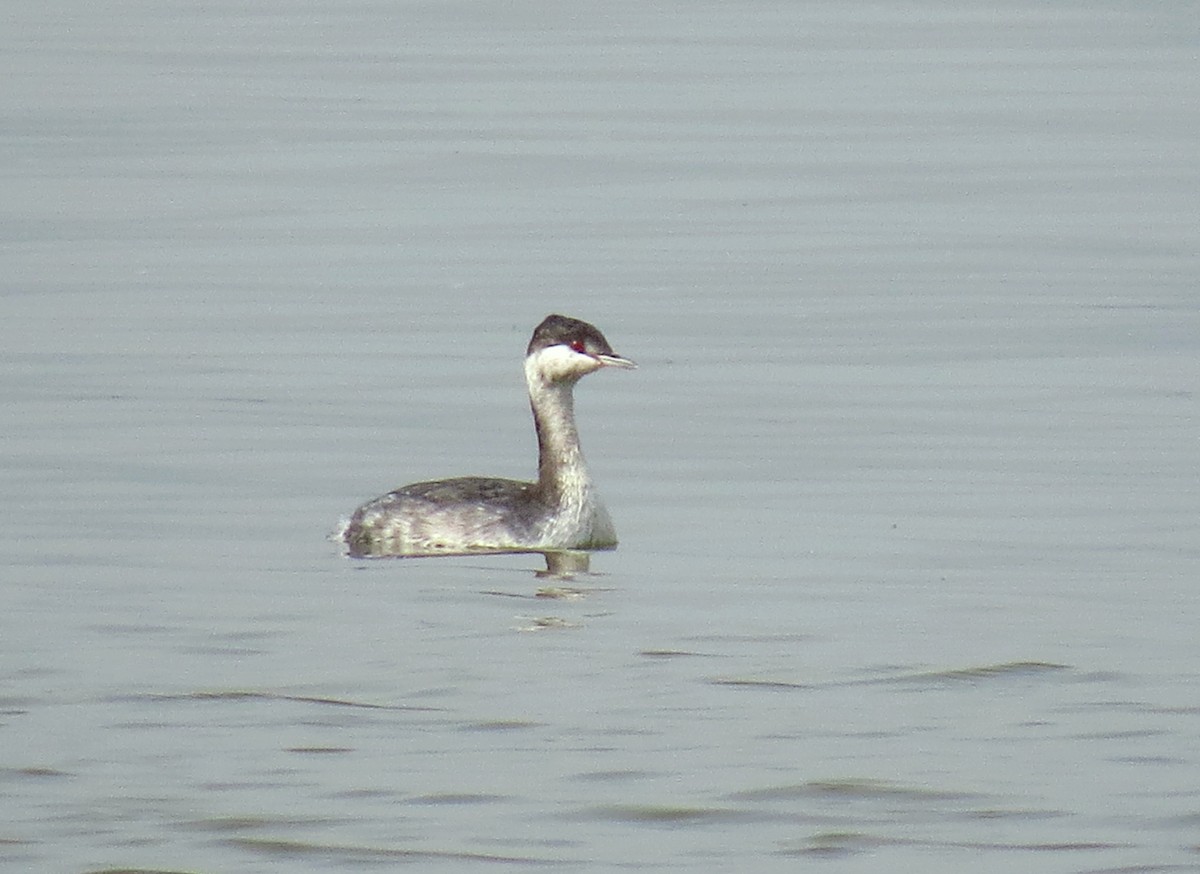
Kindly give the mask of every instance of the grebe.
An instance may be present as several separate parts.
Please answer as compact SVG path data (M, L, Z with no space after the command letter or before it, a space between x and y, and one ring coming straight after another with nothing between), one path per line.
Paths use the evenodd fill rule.
M573 387L584 376L605 367L635 368L634 362L615 354L602 333L589 323L555 314L546 317L536 328L526 351L525 373L539 447L538 478L536 482L470 477L415 483L376 498L357 509L341 534L352 556L459 554L484 551L529 551L612 548L618 543L611 518L596 494L581 451L573 410Z

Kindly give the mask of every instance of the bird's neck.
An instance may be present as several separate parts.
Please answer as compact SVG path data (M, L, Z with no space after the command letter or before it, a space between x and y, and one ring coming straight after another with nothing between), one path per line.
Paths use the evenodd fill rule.
M550 504L560 506L585 503L591 488L591 482L581 449L574 415L573 400L574 381L545 381L532 366L527 365L526 373L539 450L538 491L543 500Z

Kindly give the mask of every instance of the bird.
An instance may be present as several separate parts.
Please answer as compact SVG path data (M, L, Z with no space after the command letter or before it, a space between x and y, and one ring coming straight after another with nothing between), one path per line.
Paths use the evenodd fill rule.
M538 475L535 482L477 476L418 482L394 490L361 505L340 528L347 552L353 557L420 556L473 553L611 549L618 544L612 519L596 492L581 449L574 411L574 387L582 377L606 368L635 369L636 363L615 353L604 335L589 322L553 313L536 326L526 351L524 368L538 445Z

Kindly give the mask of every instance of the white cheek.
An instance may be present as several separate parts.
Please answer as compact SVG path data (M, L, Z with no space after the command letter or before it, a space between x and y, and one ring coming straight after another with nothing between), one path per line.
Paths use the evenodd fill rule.
M540 350L527 363L551 381L582 376L600 367L599 362L589 356L578 353L563 345L556 345Z

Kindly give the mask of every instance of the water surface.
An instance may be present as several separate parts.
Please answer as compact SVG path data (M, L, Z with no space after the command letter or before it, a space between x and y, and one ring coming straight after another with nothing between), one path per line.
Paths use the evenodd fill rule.
M2 40L0 279L0 480L0 867L29 871L658 870L1182 871L1200 869L1197 412L1200 29L1185 4L1136 3L664 4L259 4L245 9L136 1L15 10ZM577 392L584 443L623 542L571 582L544 579L531 555L354 562L324 537L360 501L412 480L457 474L532 476L535 451L518 361L533 326L552 310L594 321L640 371L589 377Z

